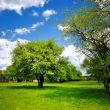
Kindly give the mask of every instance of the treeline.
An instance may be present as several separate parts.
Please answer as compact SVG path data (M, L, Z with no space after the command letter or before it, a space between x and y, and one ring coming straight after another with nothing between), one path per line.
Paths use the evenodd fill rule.
M81 72L75 69L77 68L73 67L75 66L71 64L67 65L65 65L65 69L63 73L58 73L60 72L54 73L49 73L45 75L45 81L48 82L55 82L60 83L68 81L76 81L83 80L83 78ZM11 69L14 67L10 66L8 67L7 68L7 69L3 71L0 71L0 82L32 82L36 80L35 75L31 73L29 74L23 74L23 73L21 74L17 73L19 74L13 73Z

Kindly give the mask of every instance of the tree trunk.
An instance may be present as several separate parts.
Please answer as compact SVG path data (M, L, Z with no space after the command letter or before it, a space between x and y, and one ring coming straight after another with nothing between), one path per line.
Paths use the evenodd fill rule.
M18 83L21 82L23 81L19 78L17 78L17 81Z
M103 83L105 88L109 94L110 96L110 88L109 83L110 85L110 79L108 78L103 80L105 81Z
M38 74L40 75L36 75L36 78L38 82L38 87L41 88L43 87L44 77L42 74Z

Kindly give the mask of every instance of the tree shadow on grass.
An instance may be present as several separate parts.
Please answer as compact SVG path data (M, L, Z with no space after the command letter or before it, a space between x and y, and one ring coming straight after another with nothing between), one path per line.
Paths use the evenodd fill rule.
M84 104L91 103L93 104L93 103L97 104L95 103L102 105L107 106L105 105L110 105L110 97L107 93L107 92L102 89L100 89L94 88L96 89L90 88L60 88L52 93L43 94L43 97L51 99L59 100L59 99L67 102L80 103L81 99L82 100L86 103Z
M73 100L74 98L80 101L80 99L84 99L87 100L85 99L89 100L88 99L96 101L97 99L97 103L105 105L110 104L110 97L104 89L99 88L83 87L77 88L79 87L69 87L53 86L45 86L42 88L38 88L37 86L33 85L32 86L28 85L24 85L20 86L7 86L8 89L14 89L18 90L16 89L20 90L18 89L23 90L21 89L25 90L23 89L28 90L46 90L51 91L49 90L53 91L50 93L49 91L47 94L47 92L44 94L40 94L43 96L41 97L52 99L58 99L60 98L64 100L64 99L69 102Z
M40 88L36 86L24 85L20 86L7 86L7 88L12 89L25 89L29 90L27 89L34 90L38 90L36 89L41 90L47 90L45 89L49 90L54 89L59 87L55 86L45 86L42 88Z
M62 88L58 88L57 90L50 94L51 93L47 94L44 94L44 97L53 99L58 98L64 98L68 99L75 98L80 100L81 99L89 99L96 100L100 100L101 103L101 100L106 100L108 104L109 103L110 105L110 97L107 93L107 92L102 89L100 89L94 88L96 89L90 88L69 88L65 87L65 89L63 86Z

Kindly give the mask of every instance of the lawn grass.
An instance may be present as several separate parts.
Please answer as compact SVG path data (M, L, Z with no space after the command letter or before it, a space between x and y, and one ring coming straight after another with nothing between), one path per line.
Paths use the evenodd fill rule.
M0 83L0 110L110 110L110 96L104 91L103 87L98 85L97 82L93 81L80 81L78 82L72 82L57 84L59 83L45 83L44 85L45 87L40 89L36 87L36 83Z

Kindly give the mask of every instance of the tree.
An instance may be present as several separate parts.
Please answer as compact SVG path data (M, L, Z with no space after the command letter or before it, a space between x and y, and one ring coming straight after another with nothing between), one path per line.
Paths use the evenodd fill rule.
M82 79L82 75L80 71L76 70L77 69L73 66L75 65L73 65L69 62L68 58L62 57L59 58L57 64L58 62L57 67L58 68L57 71L53 74L47 74L47 79L51 82L63 82L67 81L80 80Z
M0 70L0 82L3 82L5 79L5 75L4 77L3 72L4 71Z
M81 80L82 75L80 71L76 70L75 66L71 64L68 60L68 58L63 57L61 58L60 58L58 62L60 66L58 66L64 68L60 70L64 70L65 72L65 74L64 74L60 74L64 76L65 75L65 79L68 81L77 80Z
M11 77L12 78L10 74L5 71L7 70L0 70L0 82L7 82L11 81Z
M14 70L14 69L13 65L11 65L7 67L6 70L3 71L4 75L8 76L7 79L9 81L15 81L16 80L16 76L13 70Z
M38 82L38 87L43 87L44 77L45 75L50 73L54 73L56 72L58 68L57 64L58 64L57 62L63 50L63 48L59 46L54 42L56 41L50 40L46 41L38 41L34 42L34 41L23 44L22 45L19 41L17 47L13 50L12 55L12 57L13 65L15 69L15 73L19 75L21 77L26 76L30 74L35 75L36 78Z
M67 18L63 25L65 27L63 31L63 34L67 36L68 35L70 35L76 37L80 43L80 47L82 47L84 53L85 53L89 60L88 59L89 65L88 64L89 69L89 72L92 74L96 73L95 74L96 78L97 76L98 81L102 82L109 93L110 83L110 62L109 64L110 56L110 18L110 3L109 1L97 0L93 0L95 6L90 9L84 9L75 14L73 14Z
M67 76L66 76L68 81L75 81L82 80L82 73L78 70L75 69L77 68L73 66L75 65L70 64L67 68L66 72L67 70Z

